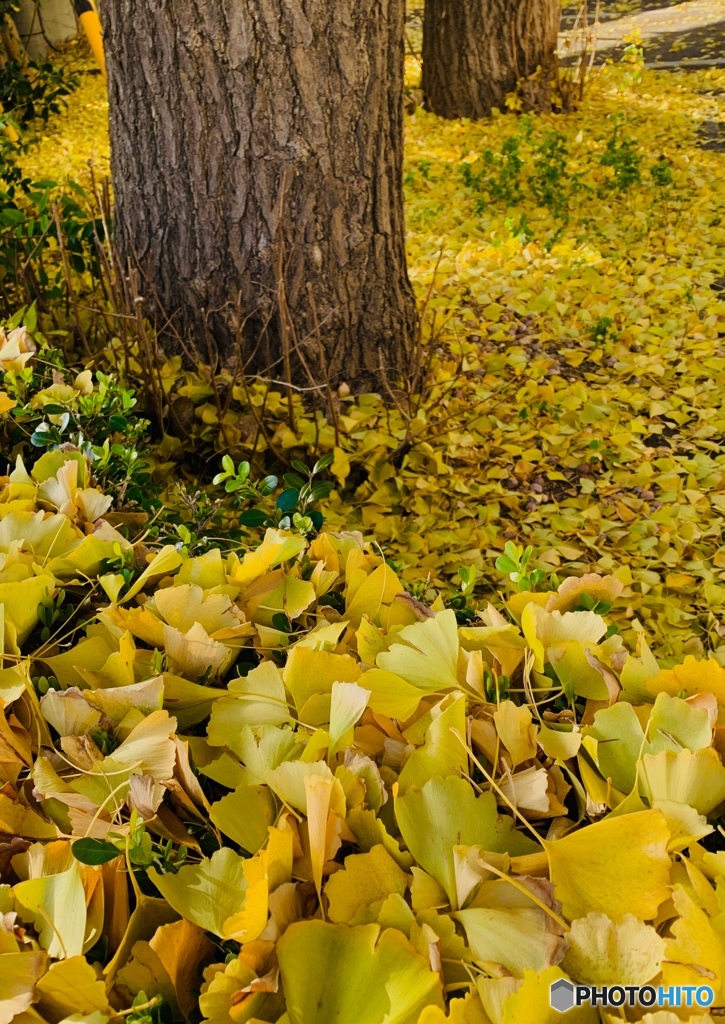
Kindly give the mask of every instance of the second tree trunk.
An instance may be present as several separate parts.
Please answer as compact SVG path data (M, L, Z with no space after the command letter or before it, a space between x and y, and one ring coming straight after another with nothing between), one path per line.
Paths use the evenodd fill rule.
M556 54L560 14L560 0L426 0L424 20L423 65L423 89L427 109L446 118L466 117L478 119L490 116L493 108L504 109L506 96L519 88L525 109L546 110L551 108L552 84L556 78L557 60Z

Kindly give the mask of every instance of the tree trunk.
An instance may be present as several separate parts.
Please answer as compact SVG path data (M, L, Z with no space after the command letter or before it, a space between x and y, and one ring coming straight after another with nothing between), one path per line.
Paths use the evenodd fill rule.
M553 84L557 73L557 40L560 21L560 0L425 0L423 46L423 89L427 109L446 118L466 117L476 119L490 116L493 108L504 109L506 96L515 91L519 92L526 110L551 110Z
M403 375L418 319L406 268L402 188L403 54L403 0L100 0L107 54L117 240L122 254L139 261L162 306L182 336L191 336L202 355L209 341L226 365L243 363L303 386L344 380L359 388L379 385L382 375L394 380ZM245 325L239 350L237 326L240 316Z

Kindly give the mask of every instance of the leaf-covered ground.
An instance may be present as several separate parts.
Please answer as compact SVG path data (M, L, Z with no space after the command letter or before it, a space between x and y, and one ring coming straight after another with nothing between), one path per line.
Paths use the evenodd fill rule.
M295 408L294 430L279 394L266 401L271 446L296 453L330 451L337 489L326 501L327 528L317 536L270 528L258 546L230 540L195 557L186 546L124 537L112 501L97 485L105 450L30 446L0 486L0 1024L108 1023L309 1024L617 1024L619 1010L551 1011L549 986L564 976L582 984L711 986L716 1010L725 1009L724 864L720 820L725 800L724 465L725 268L722 153L700 147L699 129L721 119L724 73L645 74L634 59L598 75L578 113L546 118L503 116L485 124L443 123L417 109L407 121L406 180L411 274L426 309L427 371L421 398L341 395L337 423ZM33 324L0 333L1 417L24 401L28 421L104 409L102 374L68 372ZM90 74L25 164L36 178L88 177L89 156L99 178L107 164L103 86ZM238 387L221 422L211 383L169 359L162 373L168 394L192 404L189 437L158 452L158 474L181 466L179 448L246 451L249 399ZM542 592L493 593L494 564L516 581L523 552L507 540L533 544L539 569L573 577ZM478 568L477 618L435 591L462 566ZM679 1015L630 1013L645 1024L678 1024ZM695 1024L714 1022L702 1006L690 1009ZM464 606L475 580L463 573Z
M439 596L429 606L410 594L376 548L355 532L322 532L312 538L270 527L259 545L190 556L185 545L132 543L111 525L113 499L93 485L98 456L72 446L31 452L0 483L0 601L3 647L0 688L0 1015L1 1024L348 1024L617 1024L620 1014L585 1006L563 1016L550 1007L550 987L565 978L580 985L685 986L694 1024L713 1024L706 1007L725 1008L725 940L721 918L725 867L717 824L725 799L724 738L725 668L690 657L671 671L659 666L643 638L630 650L603 617L624 591L615 576L572 577L548 593L521 592L463 624ZM108 382L87 370L76 376L56 365L47 388L36 388L52 351L41 335L17 325L0 333L0 363L8 386L22 378L30 406L92 406ZM668 1011L642 1017L643 1024L678 1024ZM511 572L522 555L510 545L499 567Z
M421 297L429 295L426 332L441 337L432 354L429 385L412 421L377 396L341 399L341 442L334 468L342 488L329 509L334 526L360 528L402 563L408 577L451 578L462 563L486 572L507 538L533 544L543 564L572 572L620 570L627 587L624 613L635 629L645 622L663 656L712 651L725 662L719 618L725 605L725 416L723 409L725 310L725 179L722 153L702 148L698 131L723 119L725 72L653 73L625 64L598 73L578 113L530 119L528 130L513 115L478 124L441 121L419 109L407 120L406 187L411 276ZM38 176L70 174L83 180L90 158L99 176L107 165L104 88L98 77L85 76L66 113L55 121L27 165ZM301 418L296 435L290 431L281 408L274 443L281 448L335 445L332 425ZM210 387L189 379L186 392L196 404L195 434L210 441L220 432ZM243 440L244 417L232 406L219 441L222 448ZM506 140L528 133L517 148L522 167L514 184L506 178ZM600 164L608 146L615 146L614 167ZM412 444L400 471L392 456ZM566 153L541 156L557 140ZM169 363L168 387L180 372Z

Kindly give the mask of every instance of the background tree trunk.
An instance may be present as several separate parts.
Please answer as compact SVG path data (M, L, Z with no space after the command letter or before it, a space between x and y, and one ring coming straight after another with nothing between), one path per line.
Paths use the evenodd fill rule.
M377 385L382 372L395 380L405 369L416 322L415 302L406 269L402 190L403 42L404 0L102 0L100 6L107 52L117 239L121 253L139 260L164 309L182 335L192 334L198 349L206 356L205 328L224 363L237 361L237 302L246 321L242 358L280 378L292 369L296 383L345 380L358 387Z
M520 91L526 109L551 110L551 84L556 79L557 61L557 39L560 21L560 0L425 0L423 51L423 89L427 109L447 118L467 117L477 119L489 116L494 107L504 109L505 98L523 80Z

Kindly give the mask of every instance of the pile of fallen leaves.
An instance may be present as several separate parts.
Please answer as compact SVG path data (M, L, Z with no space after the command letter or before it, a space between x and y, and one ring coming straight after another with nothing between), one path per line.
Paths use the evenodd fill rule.
M313 1024L533 1024L621 1020L618 1014L583 1008L562 1016L549 1007L550 984L563 977L585 985L711 985L717 1007L725 1006L724 857L716 819L725 799L725 668L693 658L662 670L643 637L632 652L601 614L622 598L623 583L613 576L570 577L549 594L521 591L462 626L440 597L429 606L409 594L389 564L355 532L323 532L313 538L271 528L256 548L188 557L181 545L149 549L140 538L134 545L106 521L111 501L95 485L86 454L68 445L44 452L28 470L21 458L0 484L0 774L0 1023L5 1024L103 1024L107 1021ZM0 349L8 366L34 357L22 327ZM642 1018L655 1024L677 1024L678 1016L665 1012Z

